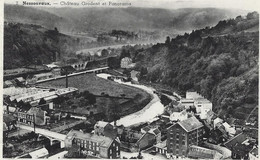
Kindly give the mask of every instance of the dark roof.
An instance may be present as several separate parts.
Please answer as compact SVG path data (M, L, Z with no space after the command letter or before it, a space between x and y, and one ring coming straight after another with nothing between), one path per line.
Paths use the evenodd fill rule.
M232 139L231 139L224 144L227 148L231 150L232 147L235 146L236 143L240 143L240 144L246 140L247 138L246 134L241 133L239 134Z
M16 121L16 119L13 115L9 114L4 114L3 117L3 121L7 124L12 123L10 122Z
M185 130L188 132L193 131L191 130L197 129L203 127L203 125L200 121L199 122L197 118L193 116L194 117L191 117L185 120L178 122L176 123L178 124Z
M157 134L161 133L159 129L157 128L156 128L152 130L152 133L156 135L159 135Z
M142 128L143 130L147 132L151 129L150 126L146 126Z
M254 148L249 152L253 155L256 156L258 155L258 148L256 147Z

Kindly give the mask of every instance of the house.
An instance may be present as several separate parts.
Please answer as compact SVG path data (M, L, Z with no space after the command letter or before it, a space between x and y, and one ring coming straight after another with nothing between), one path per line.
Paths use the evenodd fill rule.
M173 125L168 128L167 137L167 151L168 157L170 156L178 158L179 157L187 157L188 151L190 145L197 145L201 142L203 134L204 134L203 123L199 122L197 118L193 116L183 121L178 122L173 124Z
M50 72L46 72L48 73L42 73L33 75L32 77L30 76L27 77L26 82L28 84L34 84L39 81L52 78L54 77L52 73Z
M9 132L13 130L16 130L17 128L16 126L17 122L16 124L16 119L13 115L9 114L3 114L3 142L5 143L8 137Z
M155 151L163 155L166 155L167 153L166 139L165 141L158 143L155 145L154 144Z
M226 131L230 136L234 136L236 133L235 127L231 127L227 122L225 122L221 125L223 125Z
M4 81L4 88L13 87L14 87L14 85L12 81L8 80Z
M188 157L194 159L222 159L223 155L218 152L217 151L202 147L194 145L191 145L189 148Z
M258 149L258 147L254 147L249 153L249 160L259 160Z
M153 128L149 130L148 133L150 133L154 135L156 140L156 143L160 143L161 141L161 131L157 128Z
M3 124L7 129L7 131L15 130L18 128L16 126L17 122L15 121L17 121L15 117L13 115L9 114L3 114L3 120L4 124Z
M30 155L32 159L47 158L49 154L48 150L46 148L42 148L40 149L29 153L29 155Z
M217 118L213 120L213 124L214 130L219 122L221 125L223 122L223 120L221 118L217 117Z
M18 123L20 123L30 125L34 125L35 122L35 125L45 125L49 122L50 118L51 117L47 116L47 111L41 109L41 107L31 107L28 111L24 110L22 110L18 111Z
M196 92L192 91L187 91L186 94L186 99L192 99L205 98L203 96Z
M141 133L145 134L147 132L152 128L148 125L142 128L141 129Z
M180 121L182 121L188 118L188 112L187 114L186 110L184 110L180 112L173 112L170 116L170 120L175 122Z
M22 77L17 77L19 78L15 78L15 81L18 86L23 85L25 84L26 80Z
M84 133L80 131L72 130L67 134L67 135L64 141L65 143L65 147L68 148L72 147L72 145L75 145L80 146L80 147L82 154L94 156L94 157L109 158L115 159L116 158L120 158L120 142L118 138L115 138L113 139L109 137L93 134L88 133Z
M148 148L152 146L156 143L156 139L155 135L149 132L146 132L146 133L142 135L142 137L134 144L141 150Z
M96 135L100 135L109 137L114 138L117 136L117 130L114 126L107 122L102 121L98 121L94 126L94 132Z
M61 68L53 68L51 71L54 77L62 76L61 75Z
M194 106L194 99L188 99L182 98L181 100L180 98L180 103L184 106L185 106L186 109L188 109L193 106Z
M231 158L234 159L248 159L249 157L249 152L253 149L254 145L255 142L250 141L250 139L245 133L241 133L239 134L228 141L224 144L230 151L231 149Z
M200 116L201 119L206 119L207 115L207 112L212 111L212 103L208 100L204 98L197 98L196 100L195 98L194 105L196 109L196 113Z

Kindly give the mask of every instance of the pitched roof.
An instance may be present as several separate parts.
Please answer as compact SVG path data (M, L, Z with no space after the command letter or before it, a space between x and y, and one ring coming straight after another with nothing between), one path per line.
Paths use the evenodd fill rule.
M108 126L108 122L102 121L98 121L95 125L99 127L103 127L102 128L106 127L107 124Z
M151 129L149 132L155 135L159 135L157 134L161 133L159 129L157 128L153 128L155 129Z
M99 135L97 135L89 133L84 133L80 131L74 130L72 130L67 134L66 139L70 139L73 138L71 139L77 138L85 140L89 140L90 141L99 143L99 146L107 148L111 145L114 139L107 137Z
M188 153L188 157L198 158L201 159L199 158L204 159L214 159L216 154L218 153L216 151L201 147L192 145L190 148L189 152Z
M224 144L228 149L230 149L234 146L236 146L234 145L240 143L240 144L246 140L247 139L247 135L243 133L241 133L239 134L228 141Z
M194 117L191 117L185 120L178 122L176 123L178 124L185 130L188 132L193 131L191 130L197 129L203 127L203 125L200 121L199 122L197 118L193 116Z
M13 115L9 114L4 114L3 117L3 121L7 124L8 124L13 121L16 121L16 119Z
M158 143L155 145L154 146L158 148L166 148L167 147L166 144L166 140L160 143Z
M146 132L147 132L151 129L150 126L146 126L141 129L144 130Z
M250 152L252 155L257 156L258 156L258 148L254 147L256 148L253 148Z

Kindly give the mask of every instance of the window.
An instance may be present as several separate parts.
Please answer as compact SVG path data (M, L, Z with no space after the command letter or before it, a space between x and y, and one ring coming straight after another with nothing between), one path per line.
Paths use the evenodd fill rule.
M182 145L185 145L185 141L182 141Z
M117 145L116 150L119 151L119 146L118 147Z
M99 147L97 145L96 150L97 151L99 151Z
M112 153L112 149L110 149L110 156Z

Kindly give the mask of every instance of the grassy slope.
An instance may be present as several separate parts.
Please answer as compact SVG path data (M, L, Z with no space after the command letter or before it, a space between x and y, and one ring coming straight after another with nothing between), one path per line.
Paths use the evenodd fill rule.
M109 94L111 96L116 96L120 97L121 93L126 95L126 97L132 98L134 99L128 102L130 103L124 103L120 106L121 110L120 116L126 115L132 113L141 109L149 102L150 98L151 98L149 94L142 90L137 88L132 87L125 85L119 84L113 81L103 79L96 76L92 74L84 74L86 75L81 75L77 76L69 77L69 86L77 88L81 91L87 90L91 93L95 94L96 95L101 95L102 92ZM112 102L110 102L109 98L97 98L97 105L100 109L110 107L115 104ZM41 83L41 85L52 86L60 86L64 87L65 85L65 79L59 79L57 80Z

